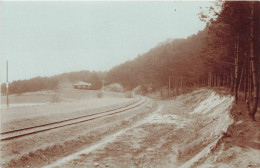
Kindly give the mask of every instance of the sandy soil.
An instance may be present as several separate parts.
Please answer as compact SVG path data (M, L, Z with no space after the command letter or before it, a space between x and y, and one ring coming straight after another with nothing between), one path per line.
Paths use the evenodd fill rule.
M78 150L88 144L93 143L102 138L102 137L110 132L112 133L120 129L119 125L124 125L130 121L134 116L136 121L139 117L135 116L136 115L141 116L148 110L145 104L141 108L145 109L138 112L128 111L124 113L112 116L91 121L92 122L78 124L70 127L62 128L52 131L12 140L8 141L1 142L1 165L4 167L24 167L29 166L36 167L40 167L40 165L48 164L48 162L72 153ZM93 110L104 110L116 108L139 100L136 98L130 99L120 98L116 98L110 97L108 101L106 97L95 100L96 99L91 99L91 101L95 101L100 100L100 101L95 103L100 107ZM28 118L23 121L29 124L36 120ZM19 120L11 122L17 126L21 124ZM53 116L44 114L48 120L52 120ZM105 102L110 102L110 106L103 106L107 103ZM70 112L64 114L70 114L70 117L75 114ZM66 111L67 107L62 109ZM25 121L30 120L30 123ZM42 109L42 106L39 108ZM103 103L101 100L103 99Z
M92 151L81 152L78 157L62 165L54 165L52 166L65 167L150 167L190 167L201 158L208 154L209 149L215 145L218 139L222 136L222 132L225 132L228 126L232 121L229 117L229 110L231 107L233 101L233 97L223 97L218 95L213 92L207 90L203 90L186 95L181 96L174 100L159 102L159 109L157 110L147 117L139 124L124 131L126 132L119 135L111 142L110 141L106 144L100 143L102 144L99 149ZM215 105L211 101L213 96L216 101Z
M122 167L184 167L259 167L260 163L258 158L260 150L259 145L259 122L252 122L246 116L246 109L241 106L233 105L234 98L227 94L218 94L214 91L206 89L202 89L180 96L174 99L161 101L151 101L137 109L120 114L101 119L90 123L83 123L79 125L64 129L65 128L35 136L24 138L6 143L2 143L2 149L4 161L2 167L40 167L45 166L46 168L55 167ZM256 119L259 121L260 116L258 112Z
M252 167L256 168L260 167L260 111L259 107L256 116L256 120L254 123L249 117L247 113L247 109L242 96L240 97L240 101L234 105L231 111L231 115L234 119L234 123L228 128L227 132L223 134L224 136L218 141L217 145L213 148L211 152L206 158L202 158L199 162L194 165L194 167L211 168L221 167L226 168L235 167L233 168L242 167Z

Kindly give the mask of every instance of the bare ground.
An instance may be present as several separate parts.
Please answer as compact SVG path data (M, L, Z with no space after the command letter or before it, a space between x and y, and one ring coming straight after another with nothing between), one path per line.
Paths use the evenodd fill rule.
M64 129L26 139L4 144L7 160L2 166L9 167L78 167L167 167L259 167L259 123L259 111L256 116L257 122L251 122L247 116L245 107L233 104L233 97L227 94L223 95L207 89L202 89L183 95L171 100L159 101L152 105L151 102L132 112L113 116L87 124L83 124L79 126L72 127L68 130Z
M234 117L234 124L230 125L226 133L224 133L222 138L218 141L217 145L213 148L211 152L206 158L202 158L199 162L194 165L194 167L201 167L214 168L221 167L226 168L235 167L233 168L240 167L252 167L256 168L260 167L260 111L259 107L256 116L256 120L254 123L248 115L247 109L245 104L243 98L240 97L239 103L234 105L230 113L233 119Z
M112 116L106 118L98 119L92 122L83 123L73 126L66 128L62 128L52 131L21 138L5 142L1 142L1 163L2 167L40 167L54 161L67 155L69 155L83 148L100 140L106 135L113 133L130 124L132 120L137 120L143 115L149 111L150 107L149 108L145 105L141 107L141 112L128 111L128 113L124 113ZM122 106L122 102L114 101L113 109L119 105ZM128 101L123 100L123 104L128 103L136 100L134 99L128 99ZM102 108L98 108L98 110L107 110L107 106Z
M71 156L49 165L48 167L190 167L199 159L204 155L200 153L211 144L217 141L222 135L222 131L226 130L228 126L228 122L231 121L229 117L228 111L231 107L233 100L231 97L221 97L210 91L205 90L181 96L174 100L164 101L159 102L158 110L155 111L141 121L123 131L121 134L116 134L111 136L112 140L104 142L97 142L98 146L94 148L91 146ZM215 106L210 104L211 99L218 101ZM221 120L227 120L226 124L221 124ZM219 117L217 113L222 113L222 117ZM210 111L214 108L215 110L210 113ZM203 104L204 108L199 105ZM205 115L201 115L202 111ZM197 159L196 155L200 155ZM212 116L215 111L216 114Z

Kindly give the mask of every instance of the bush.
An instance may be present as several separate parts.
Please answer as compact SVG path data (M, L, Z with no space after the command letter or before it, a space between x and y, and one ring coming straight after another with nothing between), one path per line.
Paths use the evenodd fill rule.
M105 90L107 91L120 92L124 90L124 89L122 85L118 83L114 83L109 85L104 87Z
M101 91L100 90L97 94L97 98L102 98L103 96L103 92Z
M126 98L133 98L134 96L132 92L126 92L125 95Z

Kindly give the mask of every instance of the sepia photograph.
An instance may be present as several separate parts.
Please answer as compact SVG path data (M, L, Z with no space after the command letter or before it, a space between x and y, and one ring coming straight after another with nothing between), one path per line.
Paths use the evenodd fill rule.
M16 0L2 0L0 4L0 77L1 81L0 136L0 168L7 168L260 168L260 1L253 0L239 1L210 0L196 1L177 0L152 1L144 0L138 1L82 0L78 1L66 0Z

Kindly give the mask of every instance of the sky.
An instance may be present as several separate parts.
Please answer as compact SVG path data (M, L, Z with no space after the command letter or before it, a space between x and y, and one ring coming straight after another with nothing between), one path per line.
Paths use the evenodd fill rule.
M41 2L26 1L22 2L6 1L1 1L1 27L0 31L1 49L1 83L6 81L6 62L8 59L9 73L9 81L28 79L38 76L51 76L67 72L84 70L97 71L107 71L113 67L128 60L132 60L138 56L148 51L159 43L165 41L166 39L185 38L205 28L205 23L199 20L198 13L201 11L199 7L208 7L213 3L205 1L198 2L194 1L188 2L172 1L150 2L138 2L134 1L126 2L88 2L80 1L76 2L60 1L53 2L49 1Z

